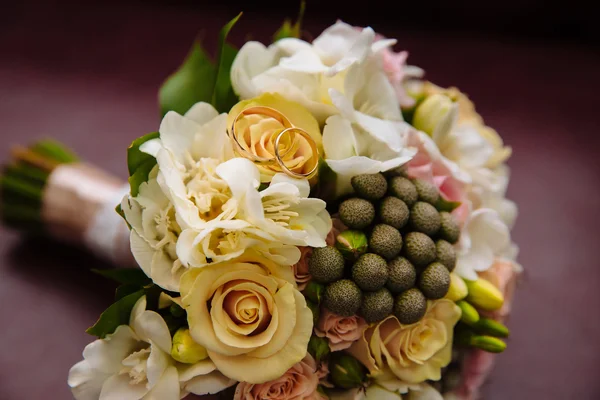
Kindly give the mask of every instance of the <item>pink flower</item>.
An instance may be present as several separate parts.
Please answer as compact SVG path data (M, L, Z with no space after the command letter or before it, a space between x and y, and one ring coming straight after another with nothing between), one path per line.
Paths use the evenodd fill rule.
M330 351L339 351L349 348L352 344L360 338L367 327L366 321L362 318L355 315L350 317L342 317L331 312L324 308L321 311L319 320L315 329L315 334L320 337L326 337L329 342Z
M316 400L322 400L326 398L317 391L320 377L317 373L317 366L315 361L309 353L305 358L291 368L279 378L262 384L251 384L244 382L240 382L235 390L234 400Z
M409 134L408 145L417 148L417 153L408 164L408 175L412 178L421 179L435 184L438 188L442 197L446 200L459 202L462 204L452 212L461 225L465 222L470 212L465 180L469 179L460 170L457 165L442 156L437 146L429 136L422 132L414 131Z
M300 260L292 266L296 282L300 291L304 290L306 286L311 279L308 266L308 262L312 254L312 247L305 246L307 247L299 247L301 254ZM334 218L332 220L332 228L325 239L327 245L332 246L335 244L337 235L341 232L343 224L338 219Z

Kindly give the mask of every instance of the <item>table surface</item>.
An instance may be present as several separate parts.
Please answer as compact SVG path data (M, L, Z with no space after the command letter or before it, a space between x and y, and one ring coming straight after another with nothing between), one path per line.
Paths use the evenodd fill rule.
M484 392L487 399L597 399L600 395L598 368L600 361L600 263L598 258L600 181L598 104L600 57L593 49L558 43L533 42L386 30L382 33L399 38L399 46L410 51L410 62L425 68L430 79L442 85L456 85L469 94L488 123L497 129L515 152L509 163L513 172L508 196L518 203L520 215L512 235L521 248L519 259L526 271L509 324L512 332L507 353L498 356L497 366ZM50 135L67 143L86 159L125 179L125 149L134 138L157 129L159 120L155 94L160 83L179 64L194 36L202 29L209 49L219 28L236 10L203 12L172 8L72 10L58 10L48 7L33 13L17 6L11 18L4 18L0 30L0 161L5 162L10 146ZM25 239L16 233L0 227L0 399L71 399L66 380L69 367L80 359L83 347L93 339L83 332L112 300L114 285L88 271L92 267L103 267L101 262L76 249L48 241ZM265 42L278 23L254 13L246 15L233 34L233 41L241 44L249 31ZM316 33L333 20L310 24Z

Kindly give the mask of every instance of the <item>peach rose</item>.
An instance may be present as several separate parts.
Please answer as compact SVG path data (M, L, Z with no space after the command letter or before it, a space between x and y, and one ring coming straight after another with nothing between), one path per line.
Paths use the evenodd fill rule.
M260 384L252 384L244 382L240 382L235 390L234 400L319 400L326 399L317 389L319 382L319 376L316 362L310 354L307 354L305 358L293 366L280 377L274 380Z
M447 366L451 361L453 329L461 315L461 309L453 302L446 299L434 301L429 301L426 314L419 322L408 325L401 324L395 316L391 316L376 324L371 325L363 334L361 338L350 347L348 351L368 368L372 377L376 379L388 370L402 381L408 384L417 384L429 380L439 380L441 376L441 369Z
M304 290L306 286L312 278L309 272L308 262L312 254L312 247L308 246L299 247L301 254L300 260L295 264L292 267L296 282L300 291ZM328 246L332 246L336 243L336 238L342 229L343 224L337 218L332 218L332 227L325 240Z
M329 342L330 351L340 351L348 348L361 337L368 325L364 319L358 316L344 317L337 315L323 308L317 325L315 328L315 334L320 337L326 337Z
M194 341L206 348L209 356L220 372L231 379L258 384L277 379L306 356L308 342L313 330L313 317L302 294L297 290L291 269L277 264L256 254L249 253L235 260L188 271L181 278L182 303L187 312L190 333Z

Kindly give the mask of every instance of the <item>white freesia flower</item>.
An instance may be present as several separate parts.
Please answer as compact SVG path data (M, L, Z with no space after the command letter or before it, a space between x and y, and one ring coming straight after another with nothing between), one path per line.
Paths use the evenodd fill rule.
M350 178L358 174L369 174L386 171L407 163L416 153L415 149L404 147L410 126L402 122L385 121L370 117L353 110L347 114L350 119L338 115L328 118L323 134L323 145L327 164L337 174L336 191L338 196L351 192Z
M326 30L310 44L302 40L290 38L280 40L268 47L256 42L248 42L240 50L232 66L231 79L235 91L243 99L255 97L263 93L274 92L303 105L321 122L338 111L330 96L330 89L335 89L343 93L347 93L356 101L365 105L374 102L384 106L388 115L395 120L402 119L394 88L389 82L383 68L383 59L378 52L397 43L392 39L375 41L375 34L370 27L360 30L342 22L338 22ZM362 88L372 84L371 90L365 90L359 95Z
M165 322L158 313L146 310L146 299L144 295L136 304L131 313L130 325L122 325L112 334L103 339L97 340L87 346L83 352L84 360L74 365L69 372L68 383L76 400L178 400L189 393L194 393L199 395L216 393L236 383L218 372L211 360L207 359L194 364L178 364L170 355L172 343L170 332Z
M259 192L260 172L252 162L243 158L234 158L218 166L216 170L217 175L226 182L231 191L231 201L234 219L210 223L203 229L187 229L183 231L177 245L177 252L183 264L193 267L200 267L208 264L209 260L213 262L227 261L241 255L246 249L251 248L265 256L283 265L292 265L300 259L300 252L296 246L325 247L325 238L331 228L331 218L325 209L326 203L320 199L308 198L310 187L307 180L293 179L282 173L274 175L268 188ZM210 248L216 238L226 238L218 248L218 253Z
M461 235L457 250L457 263L455 272L465 279L472 280L477 280L477 272L485 271L491 267L496 256L501 256L510 249L511 242L509 229L504 223L497 212L491 209L482 208L473 211L467 220L463 229Z

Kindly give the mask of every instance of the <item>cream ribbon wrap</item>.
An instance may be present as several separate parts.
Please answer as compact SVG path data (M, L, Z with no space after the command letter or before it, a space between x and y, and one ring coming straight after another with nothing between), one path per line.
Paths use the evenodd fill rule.
M129 190L129 186L119 179L93 166L83 163L61 164L53 170L48 179L43 196L42 217L51 235L58 240L84 246L98 257L106 260L120 267L130 267L136 265L130 250L130 245L129 241L130 233L126 223L114 209Z

